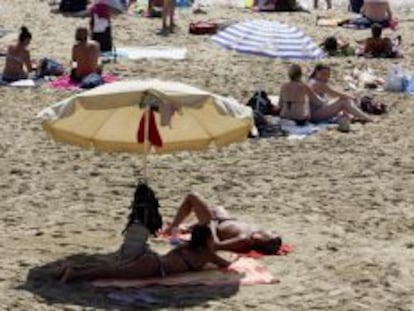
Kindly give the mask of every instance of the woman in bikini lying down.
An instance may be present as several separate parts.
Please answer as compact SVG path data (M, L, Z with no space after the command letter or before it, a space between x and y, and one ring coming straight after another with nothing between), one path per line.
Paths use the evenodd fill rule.
M164 255L160 255L154 252L149 251L136 259L124 264L116 264L103 266L89 267L80 267L68 266L65 268L61 277L61 282L82 281L87 281L99 279L134 279L154 277L163 277L173 274L202 270L207 263L212 263L220 267L225 268L229 266L231 262L224 259L215 254L212 233L209 227L204 225L196 225L193 229L190 241L186 244L180 246L170 251Z
M258 251L263 254L275 254L279 249L282 243L281 238L273 233L262 229L253 224L246 223L238 220L230 215L224 208L219 206L215 207L209 206L205 200L198 193L189 193L184 200L177 212L175 217L172 222L163 233L171 234L193 211L197 219L198 224L209 225L211 229L214 240L214 246L216 250L221 250L230 251L238 253L246 253L252 250Z

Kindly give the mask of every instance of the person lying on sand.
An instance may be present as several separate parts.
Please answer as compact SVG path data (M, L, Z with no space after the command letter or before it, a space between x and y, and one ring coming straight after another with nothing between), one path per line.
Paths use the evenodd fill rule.
M350 56L355 54L355 50L350 46L349 42L334 36L329 36L320 44L321 48L330 56Z
M211 206L197 193L189 193L185 198L178 210L172 222L164 231L165 234L172 234L185 219L193 212L197 219L199 225L209 225L212 231L215 250L219 250L230 251L240 253L246 253L252 250L258 251L263 254L275 254L279 249L282 242L280 237L272 233L259 228L255 225L243 222L232 216L221 206Z
M335 90L329 86L330 71L330 67L322 64L318 64L310 76L309 83L310 88L317 94L317 98L310 101L310 119L315 122L327 121L329 119L343 115L347 116L351 116L362 122L369 122L373 120L355 105L356 98L350 95ZM332 97L332 101L328 100Z
M294 121L299 125L305 125L310 118L309 105L310 99L313 98L316 100L316 95L302 80L302 70L300 66L296 64L290 66L288 71L289 81L281 86L279 99L280 115L281 118L288 119Z
M82 267L69 266L64 269L60 279L62 283L77 281L90 281L98 279L134 279L154 277L163 277L174 274L188 272L201 271L206 264L211 263L216 265L221 268L225 268L229 266L231 262L222 258L215 253L214 243L211 229L205 225L197 225L192 229L191 239L187 244L181 245L163 255L160 255L154 252L148 252L138 258L123 264L106 265L91 267L86 266Z
M101 74L102 70L99 64L99 58L100 52L99 43L92 40L88 40L88 29L85 27L77 27L75 34L75 38L76 42L72 49L72 57L73 67L71 73L71 79L75 81L82 81L82 79L92 73L96 73Z
M33 66L30 54L28 47L32 39L32 35L29 31L27 27L23 26L20 32L17 43L14 45L10 45L7 49L5 65L2 78L6 82L12 82L23 79L26 79L31 71L35 70L35 66Z

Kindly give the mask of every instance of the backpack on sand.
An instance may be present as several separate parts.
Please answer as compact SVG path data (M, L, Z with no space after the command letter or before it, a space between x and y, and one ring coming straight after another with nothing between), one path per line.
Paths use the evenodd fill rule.
M217 23L209 22L197 21L199 22L191 22L189 26L189 33L197 35L211 34L215 34L217 32L218 28L218 27Z

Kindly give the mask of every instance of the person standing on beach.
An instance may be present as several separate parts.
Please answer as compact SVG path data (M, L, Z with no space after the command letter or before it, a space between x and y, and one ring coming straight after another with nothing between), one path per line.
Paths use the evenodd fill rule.
M165 0L163 1L162 20L162 28L160 32L158 33L161 35L167 35L174 32L175 25L174 21L174 17L176 5L176 1L174 0Z
M100 52L111 52L113 48L112 36L111 27L111 9L106 4L97 2L92 5L89 9L90 21L90 30L92 39L98 42L100 46Z
M330 0L326 0L326 2L327 10L333 9L332 8L332 1ZM318 9L318 4L319 0L314 0L314 8L315 10Z

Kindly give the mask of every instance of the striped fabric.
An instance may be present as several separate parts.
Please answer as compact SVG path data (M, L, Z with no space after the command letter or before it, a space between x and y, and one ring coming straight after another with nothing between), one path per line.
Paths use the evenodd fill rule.
M213 42L228 49L243 53L274 58L279 58L287 60L315 60L323 58L326 54L314 43L312 39L297 28L279 22L262 20L251 20L232 25L212 37Z

